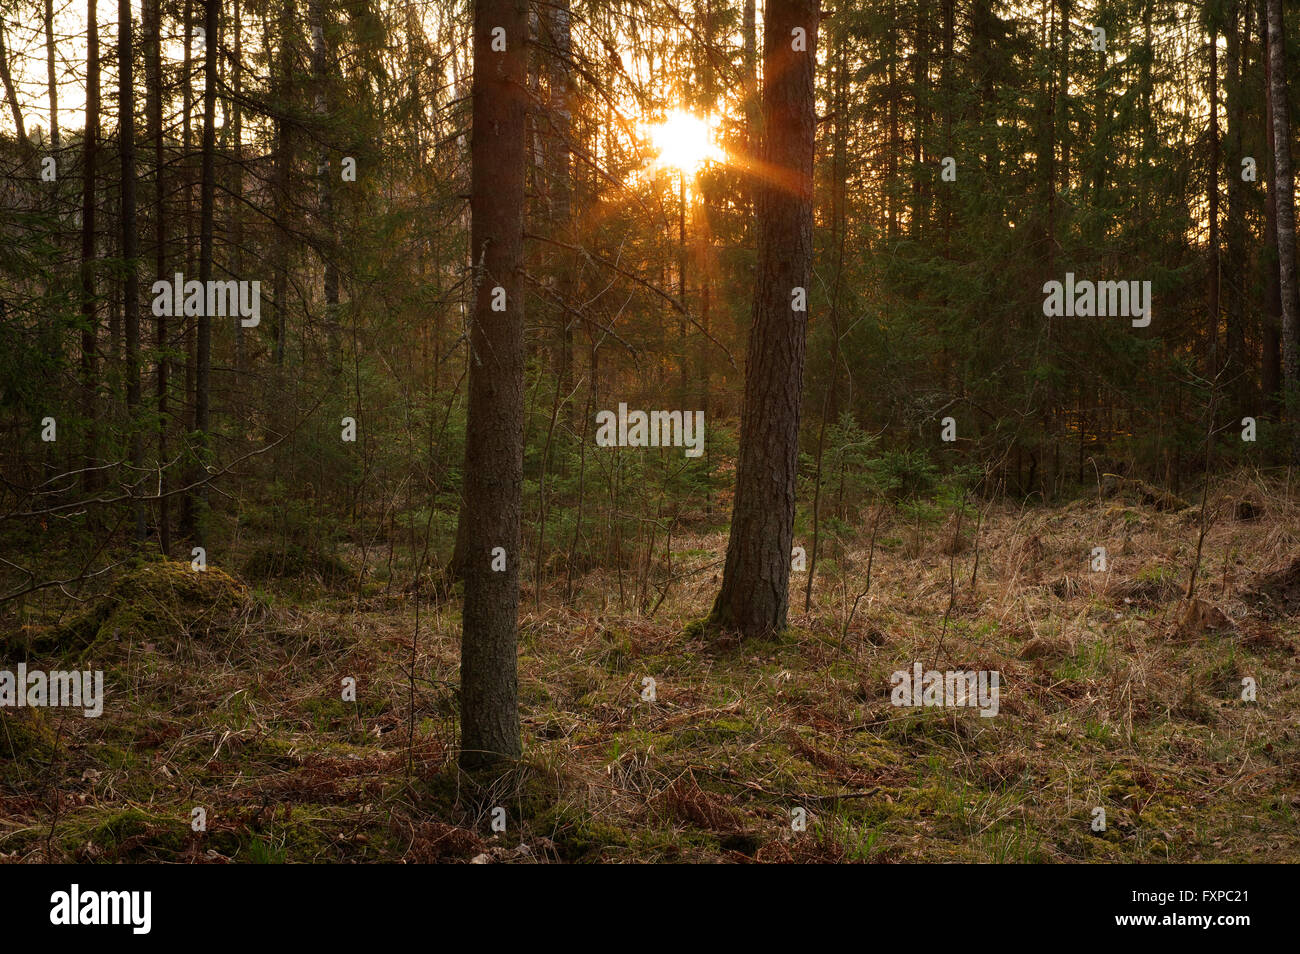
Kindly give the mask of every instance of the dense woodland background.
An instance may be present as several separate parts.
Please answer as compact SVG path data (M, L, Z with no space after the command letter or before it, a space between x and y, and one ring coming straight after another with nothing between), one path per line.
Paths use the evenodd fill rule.
M1134 744L1134 704L1217 735L1202 697L1253 671L1240 641L1284 658L1295 648L1272 627L1243 634L1230 601L1296 555L1291 465L1299 445L1293 187L1300 11L1276 0L843 0L822 9L816 38L813 225L789 602L797 640L753 678L780 696L792 669L820 683L792 723L835 735L836 744L778 731L791 756L840 785L934 787L890 776L901 763L876 747L869 766L840 733L871 722L861 673L892 642L902 659L1014 667L1004 651L1040 672L1044 713L1064 681L1110 683L1113 709L1070 722L1102 749ZM467 548L463 505L473 316L470 228L475 10L463 0L4 0L0 11L0 628L10 655L98 657L125 638L163 641L218 629L250 654L245 661L190 644L149 692L210 666L252 673L318 660L317 696L352 665L381 683L385 700L312 712L294 731L341 732L372 778L432 771L455 745L456 636ZM698 753L656 775L649 754L685 723L710 747L756 729L690 648L718 588L735 488L748 342L758 286L765 18L755 0L534 0L525 15L520 689L526 752L583 751L578 725L603 724L595 772L642 807L604 805L600 831L551 790L538 856L930 857L880 819L835 815L839 791ZM204 851L134 796L58 846L70 744L36 725L25 730L35 756L6 780L12 850L52 858ZM1260 790L1214 790L1224 805L1259 796L1268 832L1179 836L1136 815L1120 847L1185 859L1293 850L1295 773L1250 777ZM1128 661L1167 703L1084 635L1098 606L1203 630L1218 612L1237 627L1228 642ZM595 446L595 413L616 408L704 410L706 453ZM1044 282L1077 279L1151 281L1152 321L1044 316ZM1003 838L999 805L950 834L974 858L1058 860L1098 851L1038 820ZM158 277L261 281L261 318L154 316ZM408 823L379 857L477 855L491 798ZM263 832L270 787L247 796L219 855L277 858L367 856L354 839L277 842ZM1097 796L1119 803L1205 789L1202 767L1107 764ZM651 727L621 730L649 657L703 679ZM822 816L816 849L767 844L742 817L784 814L794 786ZM1051 737L1021 709L1025 734L986 760L979 785L1052 791L1023 759L1026 738ZM689 114L706 127L717 149L690 168L660 162L653 126ZM1148 533L1111 589L1088 578L1088 552L1114 534ZM619 813L712 834L634 845L616 832ZM915 598L917 645L904 649L873 601L900 613ZM332 752L301 760L295 797L317 797ZM148 724L154 746L182 746L181 714ZM230 703L223 684L178 704L177 714ZM992 615L1016 645L994 649ZM194 546L213 570L188 576Z

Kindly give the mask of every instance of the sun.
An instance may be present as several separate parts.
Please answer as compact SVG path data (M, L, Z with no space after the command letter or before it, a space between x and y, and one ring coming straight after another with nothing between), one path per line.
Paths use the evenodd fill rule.
M709 121L683 110L674 110L667 113L663 121L656 123L647 123L640 125L643 135L647 136L655 153L653 164L658 167L674 169L686 174L695 174L707 161L720 162L724 160L724 152L713 140L713 129Z

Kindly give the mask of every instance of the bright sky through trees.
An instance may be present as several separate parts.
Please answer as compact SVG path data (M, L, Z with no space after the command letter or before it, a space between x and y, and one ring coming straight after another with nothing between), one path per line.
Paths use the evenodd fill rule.
M678 108L670 112L662 122L643 124L642 131L649 139L655 154L653 161L655 166L679 171L689 176L695 173L707 162L721 162L725 160L725 153L712 137L715 124Z

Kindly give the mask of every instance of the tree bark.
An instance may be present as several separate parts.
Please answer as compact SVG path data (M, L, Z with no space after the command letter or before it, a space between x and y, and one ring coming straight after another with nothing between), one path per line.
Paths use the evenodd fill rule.
M228 123L231 130L231 151L234 159L230 164L231 177L230 192L226 206L229 218L236 276L243 275L244 253L244 241L242 199L244 195L243 108L243 46L242 42L243 8L241 0L234 0L231 17L233 40L230 81L231 94L228 101L230 116ZM242 410L247 346L243 322L238 320L234 323L235 345L234 370L234 404L237 412Z
M333 205L333 186L327 142L329 113L328 82L328 53L325 34L325 14L323 0L312 0L309 7L313 43L312 52L312 68L314 87L314 110L318 124L317 133L321 142L317 157L318 209L325 309L324 319L327 341L329 367L335 375L341 370L341 339L338 316L339 310L339 278L336 261L337 244L335 232Z
M1269 156L1268 179L1265 200L1264 254L1265 280L1265 313L1262 332L1263 342L1261 365L1261 384L1265 400L1275 410L1281 407L1281 340L1282 310L1277 239L1276 192L1272 172L1272 157L1274 153L1271 68L1268 52L1268 34L1266 0L1260 0L1258 5L1263 63L1265 112L1264 123Z
M140 340L137 219L136 212L136 183L133 26L131 0L118 0L119 148L121 177L120 186L120 221L123 263L123 319L125 340L127 403L130 452L133 470L131 485L137 486L142 478L144 466L143 437L138 418L141 399ZM143 500L134 499L132 504L135 539L141 542L145 536L145 509Z
M795 504L795 484L808 313L794 310L795 289L809 290L813 247L813 170L816 124L814 83L819 12L817 0L768 0L765 17L764 40L762 180L757 191L758 244L757 281L748 349L734 508L723 580L709 623L752 639L784 630L787 618ZM806 50L795 51L793 37L798 28L805 32Z
M1230 8L1227 36L1228 71L1225 90L1228 129L1227 133L1228 167L1227 171L1226 302L1226 365L1232 400L1232 410L1238 418L1247 413L1249 397L1248 380L1245 374L1244 275L1246 236L1240 161L1242 156L1245 106L1241 81L1244 51L1247 45L1242 42L1242 5L1239 0L1234 0Z
M746 130L745 143L745 161L752 164L757 158L761 136L762 119L758 81L758 56L756 0L744 0L743 21L744 64L743 75L743 104ZM748 188L746 198L751 210L754 206L755 196L753 188ZM754 180L752 174L746 176L746 184L752 184Z
M201 152L199 249L199 280L205 289L213 274L213 227L215 196L215 125L218 54L220 47L220 0L206 0L205 16L204 111ZM205 306L198 317L196 331L195 412L196 451L200 456L200 470L205 471L210 440L211 415L210 394L211 352L211 317ZM205 485L195 489L197 517L192 528L201 546L206 536L204 513L207 508L207 490Z
M1218 372L1219 360L1219 344L1220 278L1219 201L1220 138L1218 116L1218 64L1217 29L1212 27L1209 33L1209 74L1208 78L1209 120L1209 163L1207 189L1208 208L1207 341L1208 350L1207 365L1208 377L1213 379Z
M572 45L570 0L555 0L550 12L549 28L554 50L551 58L550 99L553 136L551 182L551 215L553 232L559 241L571 245L572 188L570 139L572 135L571 68ZM555 365L558 389L566 398L573 390L573 360L574 350L572 304L575 292L578 263L569 250L560 250L554 259L558 269L556 293L560 301L555 343ZM567 409L564 415L572 425L572 415Z
M186 0L183 13L182 128L182 157L181 164L184 197L182 218L185 225L185 237L181 259L185 275L189 276L194 262L193 173L192 156L194 4L195 0ZM184 357L183 424L182 431L192 434L195 429L196 399L196 362L195 319L190 316L180 316L183 333ZM197 536L198 509L196 493L187 490L181 497L181 532L186 538L193 539ZM198 476L193 457L196 450L187 436L182 479L185 486L191 486Z
M55 45L53 27L53 0L44 0L44 22L46 51L48 98L50 119L50 146L57 151L60 147L59 115Z
M83 412L88 427L83 488L92 493L100 484L98 472L92 469L98 462L98 428L99 418L97 341L98 337L97 308L94 268L95 250L95 186L100 104L99 41L97 22L97 0L87 0L87 61L86 102L83 151L83 175L80 267L82 334L80 369L83 392Z
M469 396L461 521L467 548L463 556L464 600L461 664L461 766L471 770L518 758L521 753L516 651L521 531L523 444L523 222L525 151L527 0L479 0L475 4L471 163L471 250L475 297L470 334ZM501 549L504 553L504 569L493 569L495 547ZM504 310L493 309L504 294Z
M273 194L273 204L276 229L273 253L273 286L275 317L274 334L274 362L278 370L283 367L286 355L288 284L288 236L287 219L292 161L292 129L287 115L289 108L289 79L293 65L292 42L293 0L283 0L279 16L279 46L275 85L275 148Z
M833 67L833 126L831 184L831 231L835 253L835 261L829 312L832 339L830 375L823 398L816 451L812 511L812 542L804 589L804 612L808 613L820 553L821 531L820 512L826 432L831 421L838 418L839 409L837 399L841 361L839 311L847 235L847 140L848 124L847 31L841 24L834 24L831 34L834 51L829 57Z
M1274 157L1273 171L1276 194L1276 211L1280 289L1282 301L1282 367L1285 404L1292 426L1291 456L1294 461L1300 448L1300 430L1295 427L1297 372L1297 325L1300 302L1297 295L1294 189L1287 91L1282 8L1281 0L1267 0Z
M146 87L146 118L149 140L152 145L154 169L153 212L153 244L155 276L161 279L167 276L167 239L164 179L165 163L162 112L162 73L160 0L145 0L142 10L144 33L147 80ZM169 359L168 324L165 316L157 316L156 321L156 389L158 466L160 475L160 498L157 503L160 551L168 556L171 546L170 506L167 494L171 481L165 467L168 457L168 393Z

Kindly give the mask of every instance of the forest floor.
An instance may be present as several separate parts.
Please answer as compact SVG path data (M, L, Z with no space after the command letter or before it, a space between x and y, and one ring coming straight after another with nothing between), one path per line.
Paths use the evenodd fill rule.
M1056 508L991 505L974 525L915 527L890 515L882 521L872 556L868 530L822 553L811 612L803 613L803 574L794 574L790 630L774 641L717 645L691 624L709 610L727 539L719 530L674 539L671 586L653 613L617 610L619 583L603 570L582 576L576 599L565 606L563 578L522 600L519 664L525 759L517 772L488 783L455 770L458 605L403 586L412 577L373 563L363 586L297 576L246 585L218 559L201 575L184 563L141 562L74 604L52 587L0 615L0 668L103 668L107 700L99 719L60 709L0 709L0 860L31 861L666 861L1093 862L1300 861L1300 614L1300 506L1277 484L1240 476L1215 485L1196 601L1182 599L1198 546L1199 506L1170 510L1143 494L1094 497ZM927 669L997 670L1001 679L1000 713L988 719L972 708L903 708L890 705L891 672ZM1089 553L1106 546L1109 569L1093 572ZM340 684L354 677L357 702L342 701ZM344 550L343 565L356 573L361 553ZM1258 686L1255 702L1241 699L1247 676ZM206 832L191 830L196 807L206 814ZM871 563L871 588L850 614ZM1106 830L1094 831L1095 808L1105 809ZM646 677L654 680L655 700L642 699ZM229 562L246 569L247 551Z

